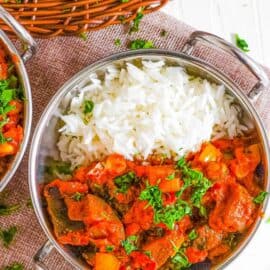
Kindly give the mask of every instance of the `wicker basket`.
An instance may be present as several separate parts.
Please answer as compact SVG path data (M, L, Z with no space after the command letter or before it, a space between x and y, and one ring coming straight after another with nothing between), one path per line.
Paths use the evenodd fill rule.
M72 1L58 0L0 0L0 4L5 8L23 25L35 36L46 38L53 37L60 35L66 35L79 34L84 32L98 30L114 24L118 24L131 21L135 18L139 10L143 7L143 15L157 10L168 2L168 0L76 0ZM0 20L0 28L12 34L11 29Z

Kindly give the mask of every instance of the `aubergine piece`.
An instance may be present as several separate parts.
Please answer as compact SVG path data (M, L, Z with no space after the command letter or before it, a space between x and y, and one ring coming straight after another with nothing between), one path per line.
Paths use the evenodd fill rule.
M68 218L67 211L67 207L57 187L49 187L48 190L47 196L45 197L47 202L47 207L54 229L55 234L57 238L70 232L83 230L85 227L84 223L80 221L73 221Z

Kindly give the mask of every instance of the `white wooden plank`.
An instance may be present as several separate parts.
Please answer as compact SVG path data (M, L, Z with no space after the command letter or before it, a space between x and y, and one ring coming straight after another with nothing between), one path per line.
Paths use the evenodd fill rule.
M269 14L270 10L270 1L268 0L257 0L259 1L253 0L256 1L257 6L257 10L258 22L260 28L262 43L261 42L262 55L263 59L262 63L270 67L270 32L269 34L270 26L270 18Z

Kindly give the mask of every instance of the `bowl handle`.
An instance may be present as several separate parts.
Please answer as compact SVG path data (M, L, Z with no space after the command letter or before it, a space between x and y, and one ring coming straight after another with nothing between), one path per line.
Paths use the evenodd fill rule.
M267 75L261 66L257 63L250 57L232 44L221 38L213 34L207 32L201 31L194 31L190 36L188 40L183 49L183 53L190 55L194 48L197 41L201 41L209 43L209 44L219 48L226 52L232 54L238 58L249 70L259 80L256 84L250 91L247 96L253 100L258 97L262 90L266 88L269 84L269 80Z
M49 240L44 243L44 244L38 251L35 255L34 257L35 269L38 270L49 270L49 268L44 264L43 259L47 257L50 253L54 247L52 243Z
M24 63L28 60L33 56L36 51L36 49L37 45L35 41L32 37L20 23L13 17L0 5L0 17L16 34L22 42L24 46L24 51L21 57Z

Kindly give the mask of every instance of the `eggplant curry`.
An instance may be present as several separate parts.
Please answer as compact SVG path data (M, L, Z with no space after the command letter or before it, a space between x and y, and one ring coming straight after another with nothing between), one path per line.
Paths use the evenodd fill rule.
M264 191L263 170L260 145L251 136L232 139L220 139L203 144L199 152L191 153L177 161L154 155L143 161L138 158L131 162L118 154L112 154L101 160L93 163L88 166L75 169L68 180L58 178L45 185L43 191L47 209L54 231L55 237L60 244L68 247L89 264L89 269L102 270L155 270L190 269L201 264L207 265L207 270L221 262L237 248L238 243L247 236L248 231L261 214L261 205L268 193ZM5 131L4 138L10 138L5 133L19 126L15 125ZM65 172L63 165L59 166L64 174Z
M3 177L8 169L12 162L14 157L19 150L23 135L23 92L20 85L18 80L14 63L16 62L15 57L10 57L6 52L3 46L2 47L0 43L0 182Z

